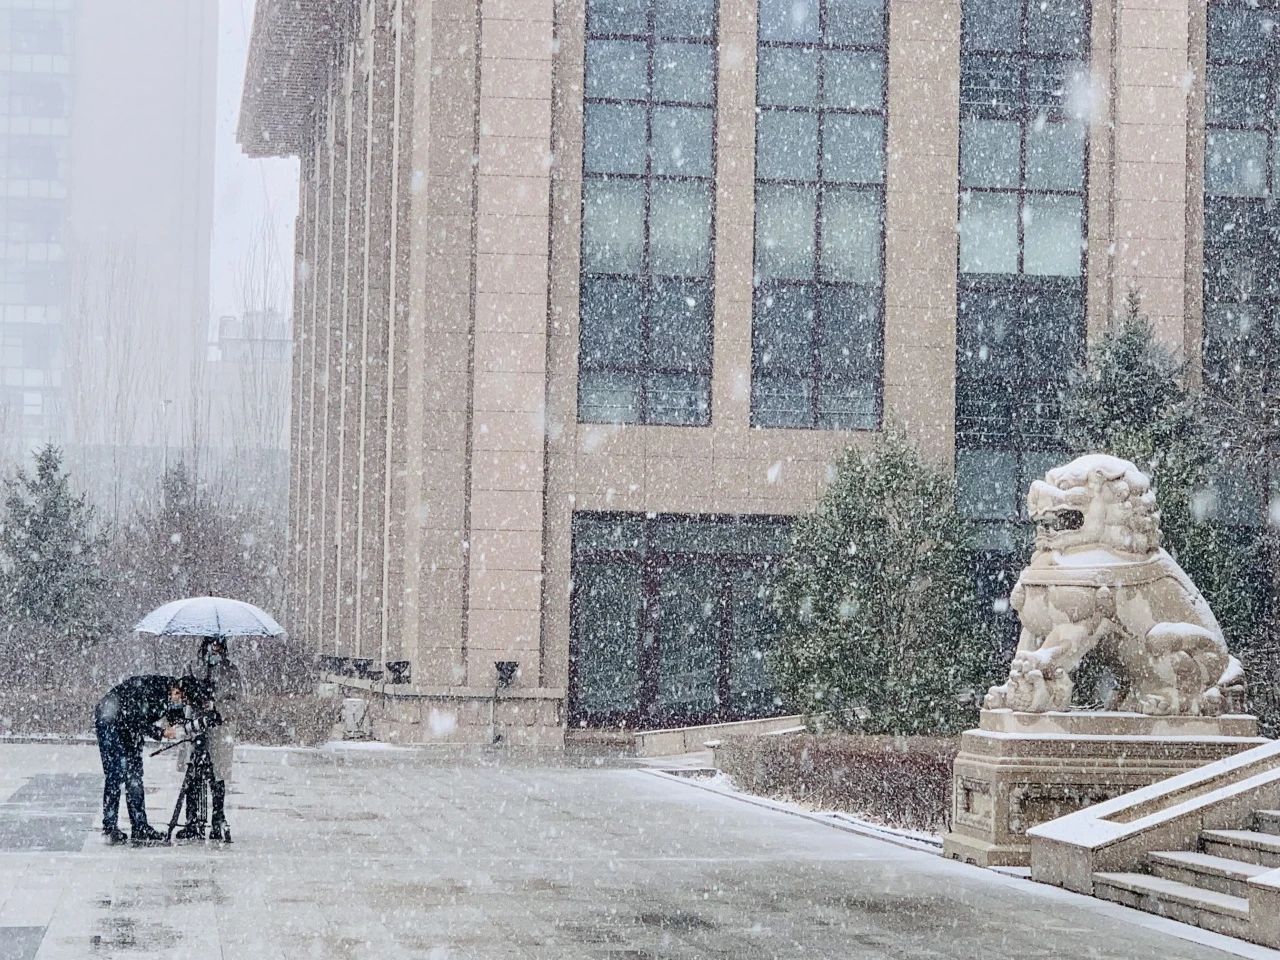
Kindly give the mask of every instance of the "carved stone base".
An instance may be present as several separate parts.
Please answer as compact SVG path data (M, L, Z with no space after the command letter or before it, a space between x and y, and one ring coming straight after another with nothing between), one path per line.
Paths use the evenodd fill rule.
M1085 712L1029 714L997 710L983 712L979 728L964 733L955 765L951 832L944 839L945 856L983 866L1029 866L1030 854L1027 829L1069 813L1259 745L1255 718L1245 716L1162 718L1115 712Z

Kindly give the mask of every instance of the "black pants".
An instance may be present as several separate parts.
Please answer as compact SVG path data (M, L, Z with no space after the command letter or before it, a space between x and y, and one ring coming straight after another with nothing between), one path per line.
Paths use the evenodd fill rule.
M128 729L122 730L119 725L96 714L95 726L105 780L104 784L102 825L104 830L118 829L120 793L123 785L131 826L134 831L147 825L143 779L142 736Z

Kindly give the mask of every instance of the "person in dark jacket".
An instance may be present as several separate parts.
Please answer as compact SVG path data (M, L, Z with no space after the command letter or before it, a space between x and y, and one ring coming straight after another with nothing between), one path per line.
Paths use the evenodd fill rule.
M188 697L185 685L189 679L158 675L133 676L115 687L100 701L95 710L95 726L105 779L103 797L103 834L110 843L119 844L131 839L135 845L153 845L166 843L165 837L148 825L145 806L142 748L144 738L150 736L157 740L177 738L178 730L174 723ZM127 837L118 827L120 793L123 785L131 827L131 837Z

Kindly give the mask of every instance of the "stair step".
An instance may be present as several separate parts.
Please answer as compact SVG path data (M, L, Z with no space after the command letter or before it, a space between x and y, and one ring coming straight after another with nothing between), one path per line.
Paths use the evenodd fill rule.
M1243 899L1248 898L1247 881L1251 878L1266 872L1271 868L1234 859L1196 852L1176 851L1152 852L1147 859L1154 876Z
M1131 873L1096 873L1094 877L1095 896L1163 917L1197 926L1227 936L1245 938L1249 928L1248 900L1151 875Z
M1256 812L1255 817L1255 828L1260 832L1276 835L1280 835L1280 810L1261 810Z
M1204 850L1208 854L1271 867L1280 866L1280 836L1263 832L1244 830L1207 830L1201 832L1201 839Z

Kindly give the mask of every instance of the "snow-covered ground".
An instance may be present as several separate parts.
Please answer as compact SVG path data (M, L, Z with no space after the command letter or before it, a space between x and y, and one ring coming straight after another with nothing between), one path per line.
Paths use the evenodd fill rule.
M1051 957L1084 956L1130 960L1224 957L1223 946L1246 956L1280 957L1140 914L986 872L736 796L717 787L642 770L448 762L408 750L244 750L229 805L236 845L139 850L103 847L96 831L97 751L82 745L0 744L0 957L27 960L110 957L262 960L306 958L475 958L656 958ZM152 821L166 821L176 788L172 763L152 761L147 772Z

